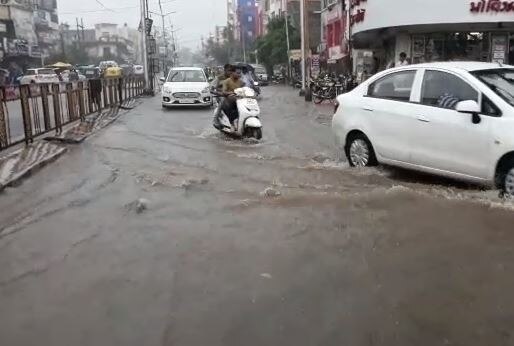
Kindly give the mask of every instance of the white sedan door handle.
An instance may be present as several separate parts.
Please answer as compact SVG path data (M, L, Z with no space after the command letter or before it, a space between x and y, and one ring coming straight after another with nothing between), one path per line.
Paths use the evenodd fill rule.
M363 107L362 109L369 112L373 112L375 110L373 108L369 107Z
M429 119L423 116L417 116L418 121L428 123L431 121Z

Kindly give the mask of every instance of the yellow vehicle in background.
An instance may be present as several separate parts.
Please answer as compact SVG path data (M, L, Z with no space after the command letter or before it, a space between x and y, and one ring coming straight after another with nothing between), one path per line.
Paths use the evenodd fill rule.
M104 61L100 63L99 67L102 72L103 70L103 77L106 78L118 78L122 77L123 71L123 69L119 67L117 63L114 61Z

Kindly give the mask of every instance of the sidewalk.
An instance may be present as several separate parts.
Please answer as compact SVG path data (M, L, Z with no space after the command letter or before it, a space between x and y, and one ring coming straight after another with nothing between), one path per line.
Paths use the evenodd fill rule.
M94 114L87 116L85 121L76 123L59 135L42 138L34 143L11 152L0 158L0 192L7 187L16 185L22 179L30 174L60 157L68 150L65 144L78 144L82 142L89 136L99 130L104 128L113 122L122 115L125 114L140 103L136 100L129 100L121 106L107 109L100 114Z

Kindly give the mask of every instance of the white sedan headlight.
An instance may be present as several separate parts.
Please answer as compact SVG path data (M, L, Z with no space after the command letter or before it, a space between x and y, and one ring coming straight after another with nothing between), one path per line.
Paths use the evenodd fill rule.
M167 94L171 94L172 92L172 90L170 86L168 86L164 85L163 88L163 93Z
M204 95L206 93L210 93L210 87L207 87L203 89L202 92Z

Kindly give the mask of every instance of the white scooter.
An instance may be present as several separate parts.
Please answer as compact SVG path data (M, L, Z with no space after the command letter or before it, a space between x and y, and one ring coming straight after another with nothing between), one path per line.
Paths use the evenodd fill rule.
M239 115L234 125L235 129L231 126L229 119L225 113L221 109L221 100L219 103L215 114L220 111L220 125L216 128L227 135L236 136L242 138L254 138L258 140L262 139L262 124L259 117L260 115L260 109L256 99L257 97L255 92L252 88L246 87L235 89L234 93L237 99L237 107Z

